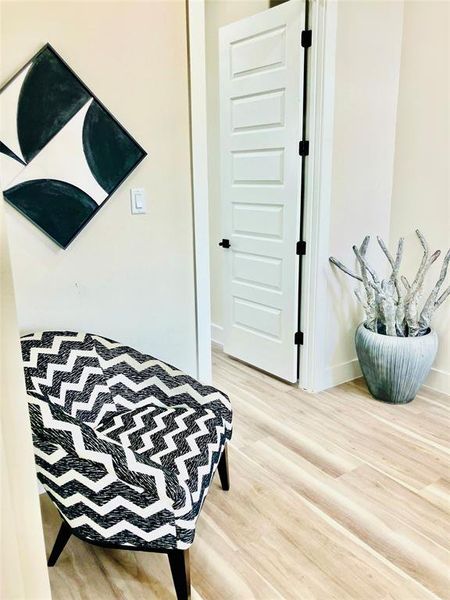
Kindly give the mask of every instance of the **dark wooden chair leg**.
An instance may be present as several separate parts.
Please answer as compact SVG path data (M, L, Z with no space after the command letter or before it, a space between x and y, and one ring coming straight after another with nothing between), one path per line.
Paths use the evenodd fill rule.
M72 532L70 526L64 521L63 521L59 531L47 564L50 567L55 565L60 555L68 541L71 536Z
M226 444L225 446L218 464L218 470L221 483L223 490L228 491L230 488L229 470L228 463L228 447Z
M191 600L190 572L189 555L189 550L168 550L168 555L172 576L177 596L177 600Z

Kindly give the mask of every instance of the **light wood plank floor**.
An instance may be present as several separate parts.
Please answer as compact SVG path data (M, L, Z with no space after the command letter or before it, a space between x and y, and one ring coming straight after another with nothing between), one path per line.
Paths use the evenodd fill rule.
M231 396L234 409L234 434L230 449L231 491L223 493L217 480L213 483L198 524L196 540L190 551L194 600L274 600L283 599L314 600L433 600L450 598L449 563L450 522L448 517L450 484L448 435L449 397L426 390L407 406L391 406L371 400L362 381L352 382L312 396L239 363L214 350L214 384ZM56 567L49 570L54 600L82 599L171 600L175 599L166 556L99 549L72 538ZM53 543L61 520L46 495L41 501L48 553Z

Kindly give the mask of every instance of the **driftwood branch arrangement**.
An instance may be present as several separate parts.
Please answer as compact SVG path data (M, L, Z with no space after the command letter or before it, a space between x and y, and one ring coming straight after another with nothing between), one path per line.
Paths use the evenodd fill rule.
M441 254L440 250L430 253L429 245L420 231L415 230L424 251L422 260L414 280L410 283L405 276L400 275L400 267L403 255L404 239L400 237L395 255L393 256L382 239L378 235L377 242L388 261L392 270L389 278L380 280L376 272L365 257L371 236L366 236L359 248L355 245L353 249L359 265L360 274L354 272L334 257L330 257L330 262L351 277L362 283L364 290L356 289L354 293L366 312L366 327L372 331L392 336L405 337L415 337L425 335L429 330L432 317L436 309L440 307L450 294L450 286L441 293L441 289L446 277L450 260L450 248L444 258L439 278L428 297L420 308L422 301L424 280L430 267Z

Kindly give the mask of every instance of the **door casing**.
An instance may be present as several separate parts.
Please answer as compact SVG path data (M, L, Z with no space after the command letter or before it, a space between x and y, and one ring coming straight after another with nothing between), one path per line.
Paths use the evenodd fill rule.
M326 337L327 310L325 269L328 264L329 233L333 136L337 3L332 0L310 0L309 19L313 37L309 55L307 135L310 142L310 155L306 165L305 211L304 216L304 238L307 244L307 251L302 268L301 297L302 309L301 328L304 333L304 342L300 352L300 362L299 387L312 392L320 391L323 387L324 372L326 363L322 342ZM205 177L193 179L193 201L196 278L197 348L197 369L198 377L206 383L211 383L211 321L210 312L201 310L210 301L208 207L204 197L207 192L207 152L205 134L207 129L206 112L196 115L195 122L191 122L191 142L194 149L199 143L203 151L192 154L192 170L205 173ZM188 41L191 51L189 56L190 96L191 117L196 108L195 101L201 96L206 104L205 58L206 54L205 33L205 0L187 0ZM195 46L200 52L192 52L193 38L197 40Z

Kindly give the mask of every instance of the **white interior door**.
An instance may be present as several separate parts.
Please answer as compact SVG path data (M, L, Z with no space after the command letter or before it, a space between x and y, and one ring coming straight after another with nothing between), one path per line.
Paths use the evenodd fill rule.
M225 281L224 349L226 353L291 382L297 380L298 347L293 343L298 320L298 284L299 268L296 246L300 232L301 159L299 153L302 125L303 79L303 52L301 36L305 18L305 0L291 0L278 6L220 29L219 47L220 61L221 187L223 236L231 245L223 249Z

